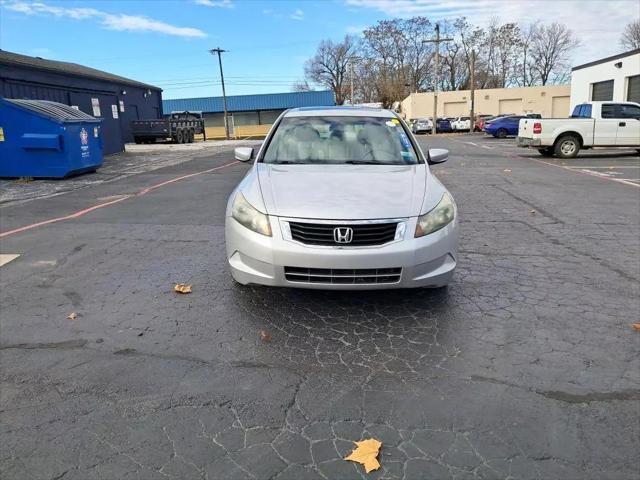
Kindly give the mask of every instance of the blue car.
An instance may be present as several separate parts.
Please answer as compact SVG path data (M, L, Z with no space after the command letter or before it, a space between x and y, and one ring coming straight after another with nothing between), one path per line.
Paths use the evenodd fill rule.
M453 131L451 124L449 120L444 118L438 118L436 124L436 129L438 133L448 133Z
M518 133L519 121L525 116L506 116L504 117L499 117L493 120L489 123L485 123L484 130L487 133L492 135L497 138L505 138L508 136L516 136Z

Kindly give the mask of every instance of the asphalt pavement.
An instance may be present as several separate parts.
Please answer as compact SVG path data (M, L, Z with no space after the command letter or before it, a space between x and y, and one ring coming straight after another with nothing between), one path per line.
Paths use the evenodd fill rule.
M345 478L398 479L629 479L640 478L640 333L632 328L640 310L640 190L634 181L640 161L636 153L596 152L568 162L547 159L503 141L477 135L419 136L422 146L450 148L451 160L432 169L452 192L459 206L461 237L458 272L448 289L362 292L330 292L236 286L231 278L225 260L223 227L226 198L249 167L233 161L230 151L196 155L183 161L40 198L6 203L0 207L0 255L0 279L0 478L5 479L341 479ZM360 465L342 460L360 439L372 437L382 441L381 469L366 475ZM179 281L193 285L193 293L181 296L172 290Z

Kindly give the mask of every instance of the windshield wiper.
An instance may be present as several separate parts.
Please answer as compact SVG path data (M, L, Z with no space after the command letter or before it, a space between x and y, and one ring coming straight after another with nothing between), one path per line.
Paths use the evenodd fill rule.
M382 162L374 160L348 160L344 162L345 164L364 165L383 164L387 164L384 162Z

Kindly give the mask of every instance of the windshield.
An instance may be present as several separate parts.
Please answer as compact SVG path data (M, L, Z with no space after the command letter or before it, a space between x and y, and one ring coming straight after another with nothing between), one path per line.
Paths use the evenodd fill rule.
M399 120L395 118L348 116L324 117L286 117L280 123L266 150L262 161L266 163L317 164L372 164L403 165L420 163L408 136Z

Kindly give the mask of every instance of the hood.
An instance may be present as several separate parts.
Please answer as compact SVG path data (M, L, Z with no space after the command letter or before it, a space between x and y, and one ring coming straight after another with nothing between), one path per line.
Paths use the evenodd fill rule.
M258 163L256 167L267 213L276 216L303 218L349 220L391 218L415 216L419 215L423 201L427 176L427 168L426 164L408 165L273 165Z

